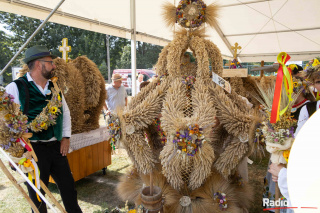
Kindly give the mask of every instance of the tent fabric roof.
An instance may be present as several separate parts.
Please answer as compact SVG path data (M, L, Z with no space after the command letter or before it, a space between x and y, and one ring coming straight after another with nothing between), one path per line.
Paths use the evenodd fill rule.
M205 0L206 4L216 3L221 6L218 21L218 25L213 29L206 27L206 32L209 36L208 38L218 46L224 58L232 58L232 50L229 48L237 42L242 48L239 54L240 61L244 62L275 61L279 52L284 51L288 53L294 61L305 60L309 60L316 56L320 56L320 14L318 11L320 4L320 0L215 0ZM124 0L110 1L102 0L66 0L55 14L49 21L66 25L130 39L131 38L130 15L130 0ZM173 39L173 31L167 28L162 18L162 5L168 1L176 5L178 4L179 0L136 0L136 20L137 40L163 46ZM0 0L0 10L27 16L39 19L45 19L49 13L61 0Z

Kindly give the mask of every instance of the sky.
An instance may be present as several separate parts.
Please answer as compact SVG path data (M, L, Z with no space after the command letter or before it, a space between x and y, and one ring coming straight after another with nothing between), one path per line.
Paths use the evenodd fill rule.
M14 35L13 34L12 32L7 30L4 28L5 24L0 24L0 31L4 31L6 33L10 35Z

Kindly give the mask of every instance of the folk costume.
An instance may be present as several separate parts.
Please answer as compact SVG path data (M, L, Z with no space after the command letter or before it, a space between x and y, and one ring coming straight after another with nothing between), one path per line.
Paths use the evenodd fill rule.
M38 124L32 125L35 120L41 115L43 110L47 106L48 101L52 100L53 94L53 88L57 89L53 82L49 80L48 81L44 88L36 84L28 72L26 75L11 83L6 88L6 92L14 97L14 102L21 105L21 109L28 118L28 123L31 124L29 131L33 133L33 135L30 139L33 149L38 159L38 165L40 172L40 178L47 187L50 175L52 176L58 187L65 207L67 212L72 212L77 213L82 212L77 202L77 193L75 189L74 182L66 156L62 156L60 152L60 142L63 137L70 138L71 134L71 125L70 112L66 102L61 93L57 96L58 98L62 97L62 107L53 106L49 109L61 112L60 114L56 116L55 121L51 123L41 123L38 125L45 128L40 131L37 131ZM25 62L27 63L33 60L48 56L52 56L45 47L37 46L29 48L26 52ZM30 197L41 213L48 212L45 203L39 201L34 190L27 184ZM41 191L44 195L44 191L41 188Z

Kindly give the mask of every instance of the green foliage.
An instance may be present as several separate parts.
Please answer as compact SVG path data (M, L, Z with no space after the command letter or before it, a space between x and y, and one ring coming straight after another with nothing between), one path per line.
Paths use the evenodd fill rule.
M10 48L12 45L10 38L10 36L6 35L5 32L1 31L0 32L0 70L2 70L13 56L12 52L10 49ZM10 66L5 73L3 75L3 80L4 84L10 83L12 79L11 68Z
M163 47L151 44L138 41L136 46L137 46L136 56L137 58L137 66L136 64L137 69L144 69L153 68L157 61L162 48ZM117 68L120 69L130 69L131 67L131 44L128 44L122 48L122 54L120 59L117 63Z
M122 50L121 58L117 61L117 65L116 68L119 69L130 69L131 67L131 45L127 44L129 45L124 46Z
M54 23L48 22L32 40L27 46L26 49L35 45L44 45L55 55L62 57L62 53L58 49L62 44L61 42L63 38L68 38L68 45L71 46L72 50L69 54L69 58L74 59L79 56L84 55L96 63L105 79L107 79L108 74L107 65L107 50L106 52L107 37L109 37L110 55L110 67L111 71L117 68L131 68L131 47L130 42L128 39L112 36L108 36L103 34ZM13 36L8 36L2 31L0 35L0 48L1 52L0 59L0 68L3 68L10 59L34 32L43 21L40 20L5 12L0 12L0 23L5 24L5 28L13 33ZM161 51L162 47L142 42L137 42L137 68L141 69L152 68L157 62L158 56ZM22 65L20 61L24 58L24 50L13 63L13 65L20 66Z
M99 65L99 69L104 78L107 79L108 75L108 68L105 62L102 62L100 66Z
M71 46L72 50L69 54L69 58L73 59L81 55L85 55L96 63L98 67L102 67L103 76L107 79L107 68L105 67L107 63L106 44L106 35L59 24L48 22L44 27L31 41L27 46L27 48L36 45L45 45L53 54L61 57L62 53L58 49L62 44L61 42L63 38L68 38L68 45ZM5 24L5 28L15 34L8 39L9 45L6 45L5 49L11 53L9 59L3 60L7 63L10 59L33 33L41 23L42 21L35 19L10 13L0 12L0 23ZM123 47L129 44L129 40L113 36L109 36L110 52L110 66L111 70L115 69L117 61L120 61ZM20 66L20 60L24 58L24 52L22 52L15 61L14 64ZM0 46L2 47L4 43L4 39L0 39Z

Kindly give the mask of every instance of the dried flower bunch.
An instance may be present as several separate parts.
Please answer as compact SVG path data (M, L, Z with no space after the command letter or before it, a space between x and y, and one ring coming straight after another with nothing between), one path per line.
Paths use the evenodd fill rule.
M227 203L226 194L225 193L217 192L213 195L216 197L217 204L218 203L221 210L226 210L228 206L227 207Z
M272 163L281 163L286 164L287 162L283 155L285 153L291 148L294 138L294 131L297 124L297 120L293 119L291 115L291 110L292 106L296 99L304 89L304 87L296 87L296 91L292 97L293 101L289 103L289 99L286 95L285 89L282 90L282 97L280 105L280 110L285 109L287 110L280 116L279 120L275 123L270 123L270 118L273 100L275 87L276 79L273 79L273 81L265 81L261 80L260 82L256 81L255 85L258 92L251 92L251 95L257 99L263 107L262 109L264 120L260 128L262 131L263 137L266 144L266 148L268 152L272 153L271 158ZM269 86L262 85L266 82Z
M308 81L312 83L315 80L320 78L320 67L319 60L315 65L309 66L306 68L304 75L307 79Z
M118 146L121 134L120 120L117 116L116 114L112 113L107 116L107 128L109 132L110 138L110 144L113 149L114 151L116 143Z
M28 123L28 117L22 113L20 109L20 105L17 104L13 101L14 97L10 95L5 92L5 88L0 87L0 119L3 121L1 125L0 136L1 146L7 151L14 157L22 157L24 150L24 146L26 146L26 141L28 137L25 136L28 131L28 128L35 132L40 132L55 124L58 116L61 112L62 100L59 94L59 89L54 87L51 89L52 97L39 115L33 120Z
M62 99L58 92L53 88L52 89L52 97L51 99L46 106L38 116L32 121L28 125L30 129L34 132L39 132L43 130L49 129L47 128L56 124L56 119L61 112L62 103Z
M177 23L183 27L188 28L193 28L200 27L203 22L204 24L205 19L206 5L203 1L199 0L181 0L177 8L176 13L176 19Z
M194 156L199 150L206 141L205 141L202 128L201 128L196 124L194 125L190 125L189 124L188 129L182 130L177 130L176 133L173 137L173 142L178 150L177 152L180 153L184 153L190 156Z
M10 95L5 92L5 88L0 87L0 117L1 121L0 128L0 146L6 151L10 154L15 157L21 157L24 152L24 147L19 143L17 143L17 139L21 138L23 134L28 132L27 125L28 120L26 116L20 111L20 105L13 102L14 97Z

